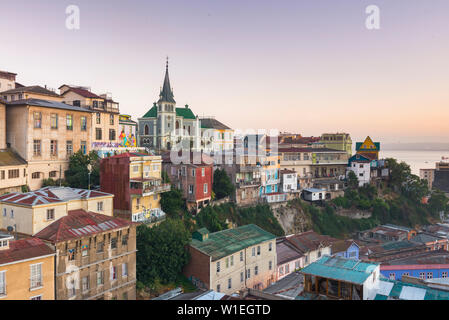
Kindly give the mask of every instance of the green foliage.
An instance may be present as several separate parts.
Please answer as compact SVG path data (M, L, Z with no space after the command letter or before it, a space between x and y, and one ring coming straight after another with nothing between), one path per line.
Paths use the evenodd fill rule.
M67 182L63 179L57 179L55 180L51 178L48 178L43 180L42 187L51 186L69 186Z
M179 274L190 259L189 253L187 247L191 240L191 234L185 227L182 221L178 219L167 219L160 224L149 229L145 224L137 227L137 280L148 286L153 285L159 281L163 283L168 283L178 280Z
M30 191L30 189L28 185L22 185L21 188L22 193L25 193Z
M169 216L173 218L180 217L187 213L187 209L185 204L185 200L183 198L182 191L178 189L172 189L168 192L161 193L161 209Z
M195 219L197 223L199 228L205 227L211 232L215 232L227 229L226 221L223 218L223 212L221 212L224 208L220 206L207 206L201 210L199 214L197 214ZM219 218L219 213L220 211L220 217Z
M351 189L355 189L358 188L359 184L359 181L357 177L353 171L349 171L347 180L349 188Z
M100 181L99 168L99 164L100 160L98 154L94 151L92 151L88 154L84 155L80 149L70 157L69 162L69 169L65 173L67 185L71 187L76 188L88 189L88 179L89 181L88 172L88 165L91 164L92 168L90 179L90 185L92 186L99 185Z
M428 202L429 208L431 212L434 217L438 217L440 211L447 211L448 209L448 200L449 200L446 196L445 193L439 190L434 190L432 193L430 198Z
M225 197L230 196L235 192L235 187L224 169L216 169L214 173L213 182L213 191L215 194L216 199L221 199Z
M161 173L162 182L165 183L169 183L171 182L169 177L166 171L164 169Z

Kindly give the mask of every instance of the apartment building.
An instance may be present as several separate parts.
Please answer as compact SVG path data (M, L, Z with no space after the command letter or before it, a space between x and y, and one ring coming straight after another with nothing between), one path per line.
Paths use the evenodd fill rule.
M113 195L102 192L64 187L47 187L33 192L23 193L11 193L0 196L0 229L6 229L12 226L16 232L28 235L33 235L54 222L63 217L71 210L81 209L104 214L108 216L113 216Z
M79 209L70 211L67 215L57 220L39 232L35 236L54 246L56 254L55 273L55 300L135 300L136 296L136 225L126 220Z
M0 233L0 302L3 300L54 300L54 263L55 255L54 251L41 240L33 237L18 240L14 240L14 237L6 233Z
M42 87L38 85L32 86L19 86L13 89L1 92L1 96L5 101L12 102L20 100L37 99L46 100L50 101L61 102L62 100L61 96L57 94L54 90L51 90L46 87Z
M6 106L6 140L11 149L27 162L27 184L32 191L41 188L43 179L51 178L56 179L64 177L64 173L68 168L68 162L71 155L79 150L87 154L90 150L90 127L91 111L59 102L35 99L8 102Z
M191 259L182 272L199 288L209 289L227 294L231 294L248 288L261 290L276 281L276 237L272 234L255 225L251 224L233 229L229 229L213 233L204 228L199 230L192 235L192 241L189 247Z
M119 103L114 101L113 100L110 94L104 94L98 95L90 91L89 87L71 86L65 84L59 87L59 88L63 102L92 112L92 116L89 124L91 140L90 148L97 150L106 147L120 147L119 116Z
M15 88L16 86L16 78L17 74L0 70L0 93L4 91L10 90ZM1 94L0 97L2 97Z
M348 156L352 156L352 140L349 134L347 133L325 133L321 135L320 143L321 142L325 148L333 149L347 152Z
M301 257L300 264L300 269L308 265L313 262L317 261L320 258L325 255L331 255L331 240L329 236L321 235L311 230L309 231L298 234L289 235L285 237L286 241L291 245L297 250L302 253L303 257Z
M232 150L234 145L234 130L212 117L204 117L200 118L201 124L201 149L206 152L210 153L214 153L221 152L228 150Z
M162 167L162 160L161 156L152 155L133 152L129 152L102 159L100 165L100 185L102 191L114 194L114 215L119 217L137 222L155 222L160 221L165 218L165 214L161 209L160 201L162 192L170 191L170 184L163 183L161 175Z
M356 154L349 158L347 172L346 177L352 171L358 179L359 187L361 187L366 184L370 184L371 174L371 164L372 160L364 155Z
M168 175L173 188L180 189L183 193L188 208L197 212L203 207L209 204L211 197L213 177L213 159L201 152L167 152L162 155L163 165L163 169Z

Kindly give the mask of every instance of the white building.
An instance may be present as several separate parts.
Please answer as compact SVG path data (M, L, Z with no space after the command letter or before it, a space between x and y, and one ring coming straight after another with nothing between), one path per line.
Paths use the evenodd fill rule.
M297 172L292 170L285 169L280 171L281 181L281 191L284 192L293 192L298 190L298 180Z
M347 178L350 171L354 172L354 173L358 179L359 183L359 187L370 183L371 167L371 160L365 156L358 154L353 155L348 161L348 166L346 174Z
M305 200L310 201L318 201L325 200L326 191L325 189L309 188L308 188L303 190L303 196Z
M219 121L212 117L205 117L200 119L201 123L201 132L202 138L201 145L201 149L209 153L213 152L215 153L228 150L232 150L234 146L234 130L225 125Z

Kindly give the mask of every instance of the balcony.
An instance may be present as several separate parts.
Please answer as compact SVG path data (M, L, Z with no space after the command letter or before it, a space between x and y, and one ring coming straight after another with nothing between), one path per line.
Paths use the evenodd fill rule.
M261 171L261 167L256 165L241 165L239 168L239 172L243 173L252 172L257 172Z
M266 179L264 183L264 185L280 184L278 183L280 183L280 179L269 178L271 179Z
M255 186L257 186L261 185L261 179L253 179L251 180L242 180L237 182L237 187L240 188Z
M130 188L130 195L148 196L156 194L170 191L172 185L168 184L162 184L160 185L154 185L142 186L135 188Z
M132 214L132 221L135 222L152 223L165 220L166 216L165 212L160 209L161 208L158 208L154 209L150 209L142 210L144 211L138 213Z
M320 159L316 159L316 160L312 162L312 165L346 165L348 164L348 160L337 159L325 160Z

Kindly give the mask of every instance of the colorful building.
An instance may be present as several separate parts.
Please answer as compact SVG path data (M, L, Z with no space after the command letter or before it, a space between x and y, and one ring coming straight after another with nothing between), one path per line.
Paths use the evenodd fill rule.
M373 142L373 141L368 135L364 142L356 142L356 153L360 154L372 160L376 160L379 159L380 143L378 142Z
M192 241L189 247L191 259L182 272L198 287L204 289L210 289L229 294L248 288L261 290L276 281L276 236L254 225L250 224L233 229L229 229L213 233L204 228L199 230L192 235Z
M121 147L137 147L137 122L136 122L132 120L130 115L126 115L122 114L119 117L119 142Z
M347 133L324 133L321 137L320 141L323 145L326 148L338 150L347 152L348 156L352 155L352 140L349 134Z
M106 158L100 160L100 187L102 191L114 194L114 215L123 218L137 222L155 222L160 221L165 218L165 214L161 209L160 203L161 193L170 191L170 184L163 183L161 174L162 168L162 160L161 156L129 152Z
M37 238L28 238L14 241L14 237L8 234L0 233L0 301L5 300L55 300L55 284L54 279L55 271L54 266L55 256L55 252L41 240Z
M358 179L359 187L361 187L366 184L370 184L371 172L371 159L367 157L360 154L356 154L349 158L348 163L347 172L346 176L348 177L349 172L353 172Z

